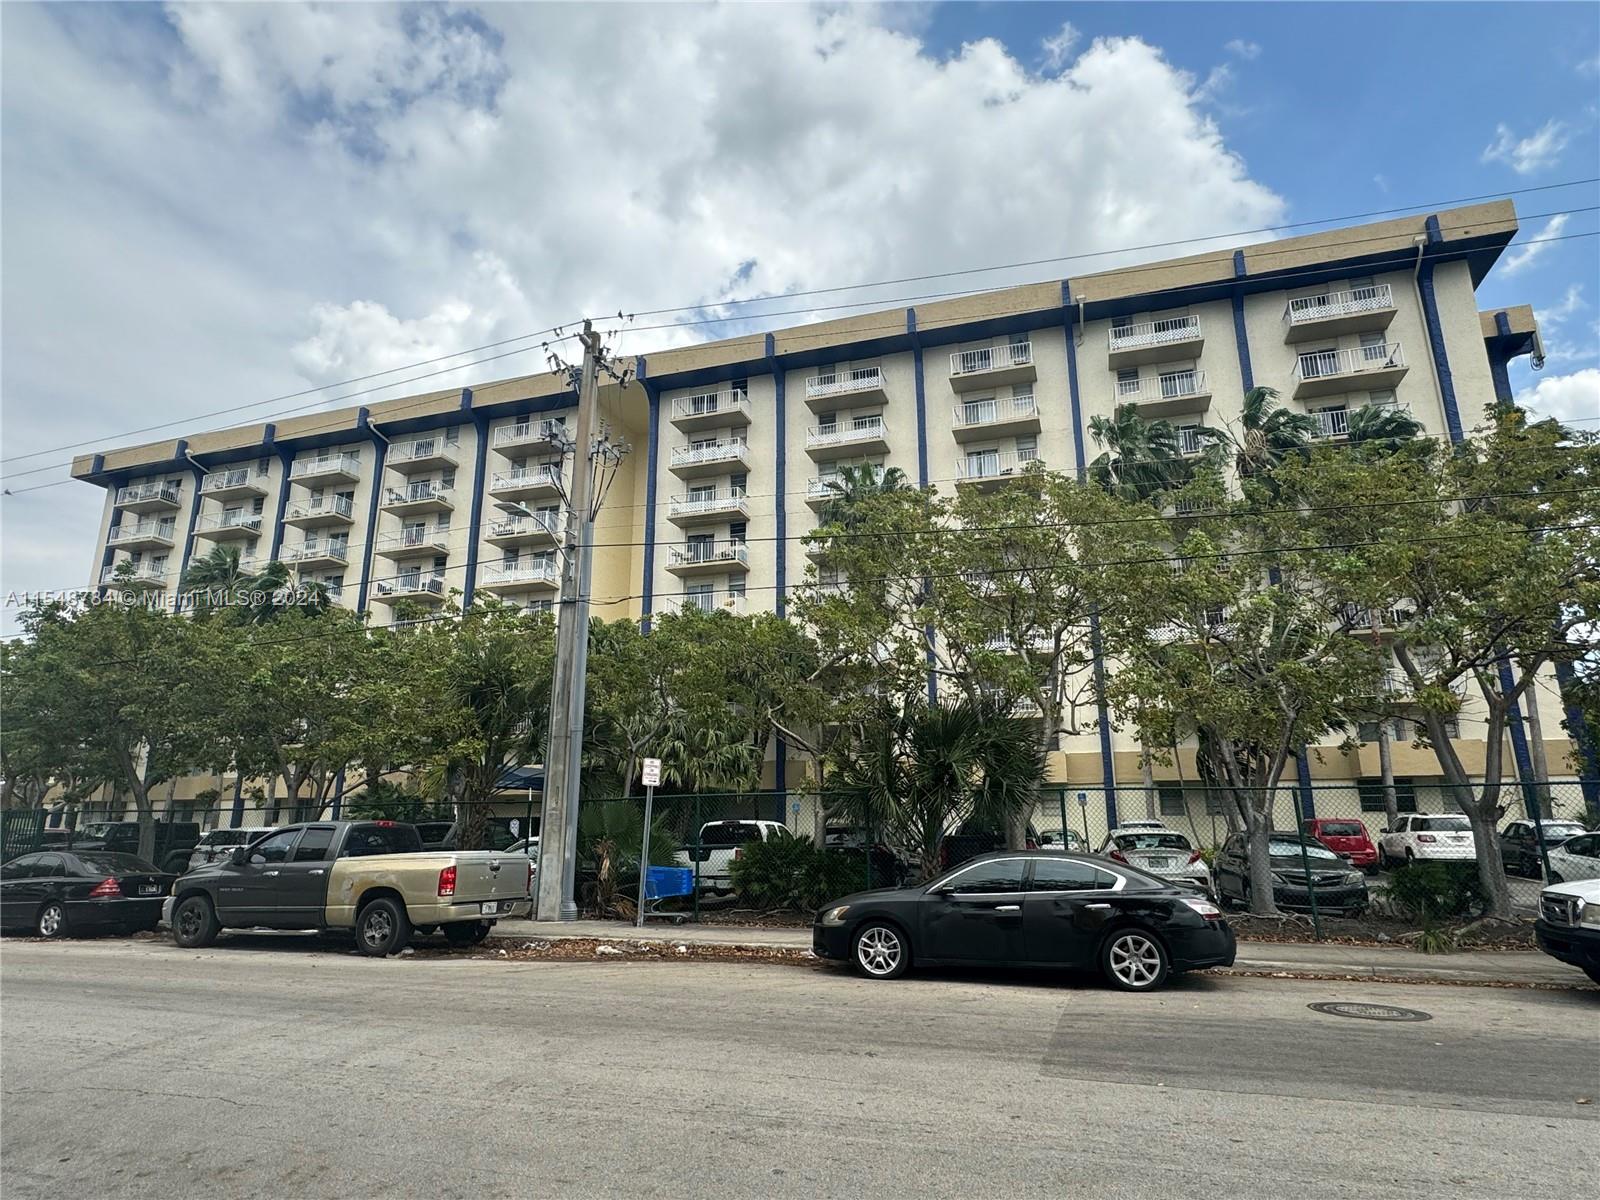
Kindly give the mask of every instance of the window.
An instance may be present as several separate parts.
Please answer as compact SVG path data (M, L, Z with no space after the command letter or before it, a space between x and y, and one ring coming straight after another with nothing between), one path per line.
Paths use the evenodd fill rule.
M421 840L415 828L411 825L374 823L352 826L347 835L340 857L357 857L399 853L412 853L421 851Z
M253 515L261 515L264 511L264 497L257 496L253 499L251 511Z
M732 474L729 478L730 488L735 495L741 494L747 489L748 479L746 473L741 472Z
M327 858L333 840L334 830L332 826L314 826L306 829L294 850L290 862L310 862L321 861Z
M1132 315L1115 316L1112 321L1112 328L1115 330L1123 330L1129 328L1133 323Z
M1173 784L1158 784L1158 795L1159 813L1163 816L1181 816L1186 814L1186 806L1183 791L1181 785Z
M737 545L746 543L747 533L747 522L732 522L729 527L729 542Z
M42 856L36 855L24 855L6 864L0 872L0 876L8 880L14 880L30 878L34 877L34 870Z
M1385 389L1368 392L1368 403L1374 407L1393 406L1396 402L1396 392L1392 389Z
M32 872L32 877L38 878L64 877L67 872L61 856L57 854L41 854Z
M456 472L452 469L442 472L441 479L441 486L444 488L453 488L456 481Z
M1015 441L1017 462L1022 463L1031 462L1038 458L1038 444L1036 435L1018 436Z
M748 378L738 378L730 381L730 391L737 397L747 397L749 388Z
M1600 857L1600 835L1592 834L1581 837L1574 838L1566 842L1561 848L1564 853L1587 857Z
M708 501L716 498L716 490L714 485L696 485L689 488L688 497L691 501Z
M1029 890L1036 892L1095 890L1113 888L1117 882L1116 877L1089 864L1070 859L1048 858L1037 858L1033 861L1033 876Z
M742 576L729 576L727 591L730 596L744 597L746 594L746 579Z
M1365 812L1386 813L1383 785L1381 779L1358 779L1357 787L1361 810ZM1417 806L1414 783L1410 778L1394 780L1397 812L1416 812Z
M255 844L250 851L249 860L252 863L280 864L286 862L295 841L300 836L301 830L296 828L274 834Z
M1007 893L1023 891L1023 871L1026 860L1021 858L1007 858L982 863L962 871L947 880L943 886L949 892L960 895Z

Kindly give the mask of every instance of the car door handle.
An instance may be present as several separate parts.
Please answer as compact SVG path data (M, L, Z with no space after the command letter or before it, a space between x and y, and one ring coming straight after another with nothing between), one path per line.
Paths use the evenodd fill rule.
M279 875L279 871L275 870L269 870L262 873L264 876L275 877Z
M308 874L315 876L320 876L325 874L325 869L312 869Z
M1092 902L1084 905L1085 909L1100 910L1108 910L1112 907L1109 903L1101 902Z
M1020 910L1020 906L1015 904L1008 904L1004 905L997 905L994 911L1001 912L1014 912Z

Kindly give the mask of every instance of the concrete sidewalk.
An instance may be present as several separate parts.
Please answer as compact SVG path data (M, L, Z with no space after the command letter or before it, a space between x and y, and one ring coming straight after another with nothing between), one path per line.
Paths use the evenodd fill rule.
M1555 986L1595 989L1581 972L1537 951L1471 951L1436 956L1394 947L1371 947L1324 943L1289 943L1240 941L1234 970L1241 973L1301 976L1338 976L1456 983ZM811 944L811 929L697 924L674 926L652 920L642 929L616 921L545 922L510 920L497 923L491 937L526 940L535 939L590 938L616 940L630 939L706 945L728 945L783 949L808 949Z

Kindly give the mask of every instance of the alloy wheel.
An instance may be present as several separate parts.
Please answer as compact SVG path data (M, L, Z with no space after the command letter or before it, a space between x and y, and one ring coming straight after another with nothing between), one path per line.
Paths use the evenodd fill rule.
M1153 984L1159 977L1161 968L1161 951L1149 938L1141 934L1129 932L1116 938L1109 951L1109 968L1119 981L1129 988L1144 988Z
M393 935L393 923L388 913L380 908L364 916L362 924L362 936L367 945L374 948L382 947Z
M185 905L178 914L176 921L178 935L184 938L193 938L198 937L202 926L202 913L198 905Z
M49 938L57 936L61 931L64 921L64 912L59 904L51 904L44 909L39 918L38 925L38 931L41 936Z
M870 975L881 976L891 974L898 966L904 952L899 938L894 931L883 926L876 926L862 933L857 943L857 958L863 969Z

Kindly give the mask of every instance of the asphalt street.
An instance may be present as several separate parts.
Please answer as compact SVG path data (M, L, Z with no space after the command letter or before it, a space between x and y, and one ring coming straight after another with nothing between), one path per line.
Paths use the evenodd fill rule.
M1593 993L1192 976L1161 995L1127 996L1081 980L958 974L873 984L831 967L704 963L524 963L421 954L377 962L311 942L243 937L194 953L154 941L6 942L0 949L0 1183L8 1200L42 1197L1023 1197L1500 1197L1589 1195L1600 1104L1600 1002ZM1429 1021L1392 1023L1325 1016L1306 1007L1320 1001L1370 1001L1427 1011Z

